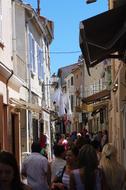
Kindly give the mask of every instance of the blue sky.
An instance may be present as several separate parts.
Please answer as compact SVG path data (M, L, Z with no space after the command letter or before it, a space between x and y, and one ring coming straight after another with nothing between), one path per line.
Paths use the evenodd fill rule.
M90 4L86 4L86 0L40 0L41 14L41 15L54 22L54 39L50 47L51 63L51 73L57 73L58 68L66 66L72 64L76 63L78 60L78 58L81 53L79 46L79 24L81 20L85 20L87 18L94 16L107 10L108 10L108 0L97 0L97 2ZM37 7L37 0L24 0L24 2L31 4L36 10ZM60 53L61 52L78 52L76 53ZM59 53L55 53L55 52L59 52Z

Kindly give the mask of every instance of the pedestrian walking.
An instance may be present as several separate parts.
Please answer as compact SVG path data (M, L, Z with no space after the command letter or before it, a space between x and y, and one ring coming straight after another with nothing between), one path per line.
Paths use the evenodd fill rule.
M30 186L31 186L33 190L49 190L49 181L51 181L50 176L48 161L46 157L40 154L41 148L40 143L36 142L33 142L31 149L32 151L31 155L25 160L24 161L22 165L22 172L21 170L22 176L27 177L27 181Z
M98 160L98 163L100 161L101 157L101 153L102 149L101 151L101 146L100 142L94 139L95 140L91 141L91 145L95 148Z
M80 150L78 158L79 166L79 168L75 170L73 170L70 176L70 190L102 190L102 179L103 181L102 174L102 170L98 168L98 161L96 151L93 147L93 146L89 144L84 144ZM106 188L103 190L107 190Z
M115 146L110 143L109 143L105 145L104 146L102 152L100 163L100 167L103 169L107 185L108 185L109 190L114 190L114 189L118 190L122 190L126 189L126 173L125 169L117 160L117 151L115 147Z
M9 152L2 151L1 153L0 151L0 190L32 190L31 188L21 182L19 170L17 162L13 154Z
M53 181L52 186L52 190L68 190L70 186L70 175L73 169L74 169L78 167L77 163L78 153L79 151L77 147L75 146L74 145L71 149L67 150L66 155L66 164L64 168L62 168L64 169L58 172L57 173Z
M64 166L66 165L65 156L65 149L63 145L60 145L56 144L56 146L55 144L53 148L54 150L54 158L50 164L51 168L51 181L55 180L54 179L54 178L59 170L63 170Z
M102 134L101 143L101 147L103 148L105 144L109 143L108 142L108 131L107 130L103 130Z

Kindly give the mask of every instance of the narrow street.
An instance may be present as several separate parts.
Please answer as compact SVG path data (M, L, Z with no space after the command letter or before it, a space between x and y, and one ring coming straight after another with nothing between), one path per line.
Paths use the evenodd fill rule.
M120 190L125 189L124 181L126 162L126 55L126 31L125 27L126 11L126 4L125 0L105 0L103 3L98 0L86 0L82 2L49 2L37 0L0 0L0 174L0 189L5 190L14 190L18 187L19 190L82 190L80 189L90 190L94 189L101 190L115 189ZM4 185L4 173L6 169L2 166L8 164L12 167L9 171L16 174L16 166L18 179L14 179L14 185L10 187L11 181ZM76 184L75 179L79 175L83 180L80 181L78 186L70 184ZM101 174L105 183L100 182L98 189L98 181ZM106 174L106 170L105 161L111 168ZM33 188L23 187L22 181ZM62 181L56 182L57 177L63 177ZM112 165L117 163L117 169ZM122 178L115 173L121 173ZM114 182L120 180L120 185ZM9 157L13 164L9 163ZM16 186L16 180L20 183ZM11 180L14 177L10 175ZM111 173L113 173L113 180Z

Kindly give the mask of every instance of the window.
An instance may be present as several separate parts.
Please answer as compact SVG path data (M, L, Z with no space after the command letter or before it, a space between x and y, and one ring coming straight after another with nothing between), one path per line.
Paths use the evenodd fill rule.
M73 77L71 77L71 87L73 84Z
M38 71L38 76L39 80L44 80L44 71L43 58L43 53L42 49L38 46L37 47L37 57Z
M32 72L36 73L34 72L36 72L35 61L35 41L32 34L30 32L29 34L29 63L31 67L30 67Z
M74 101L73 103L74 99L74 97L75 96L71 95L71 109L73 112L73 105Z

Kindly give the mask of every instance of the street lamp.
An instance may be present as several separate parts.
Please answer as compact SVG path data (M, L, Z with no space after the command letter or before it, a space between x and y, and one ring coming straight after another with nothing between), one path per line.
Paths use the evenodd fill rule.
M87 0L86 3L88 4L96 2L98 0Z

